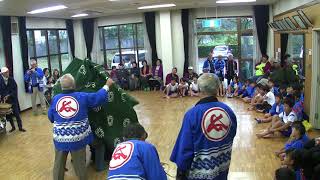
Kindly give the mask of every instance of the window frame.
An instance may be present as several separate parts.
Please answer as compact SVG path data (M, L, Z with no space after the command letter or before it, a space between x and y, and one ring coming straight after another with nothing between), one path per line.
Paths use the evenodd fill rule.
M53 70L51 66L51 56L58 56L59 65L59 69L58 69L61 74L62 70L62 55L68 54L69 56L69 44L67 52L61 52L60 46L61 44L60 38L59 31L66 31L68 37L68 34L67 29L59 28L28 28L27 30L26 28L27 34L29 30L30 31L33 33L29 33L32 35L33 47L33 55L35 56L30 56L29 54L30 59L35 59L37 62L39 58L43 58L46 57L48 61L48 67L50 74L54 71ZM45 37L46 43L45 41L47 51L47 55L42 56L38 56L37 54L35 38L35 31L45 31ZM57 38L57 48L58 53L50 53L49 40L49 31L54 31Z
M143 22L137 22L135 23L117 24L114 25L98 26L99 31L99 35L101 32L102 38L101 36L103 42L102 43L102 47L100 47L100 51L103 51L103 55L104 63L108 65L108 67L109 71L112 67L109 67L107 59L107 51L118 51L121 60L122 56L122 50L132 50L132 48L135 52L136 50L137 56L136 62L139 68L139 50L146 48L143 46L144 47L139 46L138 39L138 25L142 25L143 27ZM131 48L122 48L121 45L121 36L120 31L121 33L121 28L119 28L123 25L132 25L134 33L132 35L133 39L134 43L133 41L134 46ZM106 48L105 29L107 27L117 27L117 34L118 44L118 48ZM100 39L99 39L100 41L102 40Z

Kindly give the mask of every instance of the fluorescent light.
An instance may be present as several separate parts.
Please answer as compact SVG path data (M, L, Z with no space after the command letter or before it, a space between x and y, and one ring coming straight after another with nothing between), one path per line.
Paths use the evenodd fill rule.
M252 2L256 2L256 0L219 0L215 2L219 4L224 3L237 3Z
M53 6L45 8L38 9L28 12L28 14L35 14L47 12L59 10L64 9L68 8L67 7L63 5L59 5L57 6Z
M75 17L73 18L78 17L84 17L89 15L85 13L80 13L82 14L77 14L70 17Z
M174 7L177 5L173 4L161 4L159 5L154 5L146 6L138 7L138 9L148 9L163 8L170 7Z

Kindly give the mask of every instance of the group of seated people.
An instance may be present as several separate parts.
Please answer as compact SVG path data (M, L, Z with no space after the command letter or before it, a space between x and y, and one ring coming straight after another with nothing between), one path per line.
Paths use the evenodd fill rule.
M263 118L255 118L256 124L269 123L267 128L256 134L257 138L266 138L287 137L288 139L283 148L275 152L276 156L281 160L282 167L276 170L275 175L275 180L285 180L320 179L320 138L316 139L310 140L306 133L306 131L310 128L310 124L306 121L308 118L304 112L303 80L288 85L278 84L271 78L272 71L267 73L264 72L264 66L258 66L256 76L246 80L243 84L236 75L233 80L227 88L226 96L229 98L238 98L251 106L247 109L250 111L256 111L263 114Z

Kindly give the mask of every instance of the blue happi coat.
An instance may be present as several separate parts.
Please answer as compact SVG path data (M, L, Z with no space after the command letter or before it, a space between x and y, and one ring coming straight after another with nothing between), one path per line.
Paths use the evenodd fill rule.
M88 119L88 113L89 109L101 106L108 101L108 86L103 86L105 87L95 93L73 92L75 91L64 92L55 96L52 101L52 103L48 111L48 116L49 120L53 123L53 138L54 144L56 149L60 151L76 151L83 148L88 144L92 143L93 139L93 135Z
M170 160L177 164L178 172L185 172L186 176L189 180L227 180L228 173L231 157L233 140L236 134L237 124L237 120L235 115L231 108L229 108L226 104L219 102L215 97L208 97L201 100L191 109L187 112L184 118L183 123L171 156Z
M158 154L156 148L151 144L144 141L136 140L130 140L117 145L113 153L111 161L110 161L108 177L107 178L108 180L123 179L132 179L139 180L137 179L150 180L166 180L167 178L166 174L160 162Z

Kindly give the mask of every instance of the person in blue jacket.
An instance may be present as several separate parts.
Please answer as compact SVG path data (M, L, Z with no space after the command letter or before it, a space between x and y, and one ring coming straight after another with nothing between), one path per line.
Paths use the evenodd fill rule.
M101 106L108 102L108 95L109 87L114 83L110 78L108 79L105 86L96 93L75 92L76 83L73 77L70 73L65 75L60 78L61 89L64 91L60 94L54 96L53 100L48 112L48 118L53 124L53 140L55 148L55 158L53 172L53 180L63 180L64 178L65 165L68 153L70 152L71 154L75 171L80 180L87 180L86 167L86 146L92 143L94 138L88 119L88 109Z
M215 74L205 73L198 79L200 92L203 97L198 103L185 114L181 128L173 150L170 159L173 162L177 165L177 179L200 180L208 179L213 180L227 180L231 158L233 140L236 134L237 124L237 119L232 109L225 104L221 102L216 98L220 84L219 79Z
M219 55L217 61L215 63L215 68L216 72L215 72L216 74L219 78L222 83L224 80L224 75L225 61L223 60L221 55Z
M215 73L215 62L213 57L213 53L209 53L207 60L204 62L203 67L203 73Z
M156 148L151 144L145 141L147 137L147 134L144 128L139 124L129 124L124 130L124 137L126 141L117 145L112 155L109 167L109 172L107 178L108 180L129 179L134 179L157 180L166 180L167 178L166 174L160 162L158 154Z
M27 83L28 88L27 92L31 94L32 110L34 115L36 115L38 114L37 107L37 96L39 97L41 105L42 110L42 114L46 114L46 106L44 94L44 82L43 80L44 74L41 68L38 67L37 62L36 60L32 59L30 64L31 66L31 68L30 69L26 71L24 78L26 85Z

